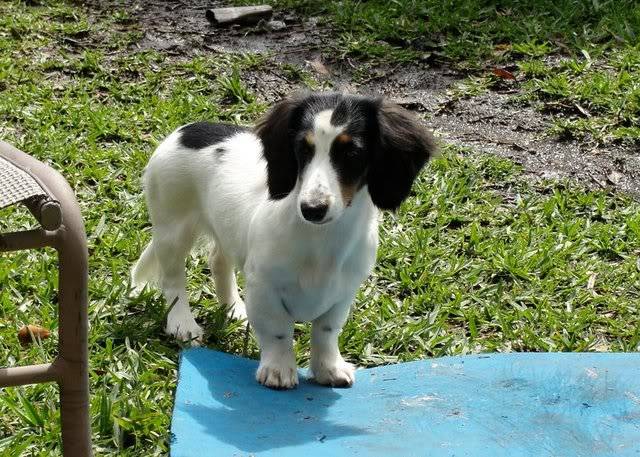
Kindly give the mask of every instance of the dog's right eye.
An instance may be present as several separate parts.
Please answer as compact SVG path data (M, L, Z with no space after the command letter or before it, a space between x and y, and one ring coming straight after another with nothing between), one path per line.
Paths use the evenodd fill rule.
M315 146L311 143L306 140L306 138L304 138L298 143L298 147L296 149L296 154L298 158L299 164L302 165L308 163L312 158L315 152Z
M311 155L314 153L315 149L315 145L306 141L302 141L301 149L305 155Z

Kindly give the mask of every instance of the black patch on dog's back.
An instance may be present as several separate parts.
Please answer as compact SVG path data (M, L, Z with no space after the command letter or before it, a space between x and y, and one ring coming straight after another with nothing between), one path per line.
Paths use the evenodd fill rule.
M185 147L192 149L201 149L223 141L239 132L247 131L248 129L240 126L228 124L214 123L202 121L186 125L180 129L180 144Z

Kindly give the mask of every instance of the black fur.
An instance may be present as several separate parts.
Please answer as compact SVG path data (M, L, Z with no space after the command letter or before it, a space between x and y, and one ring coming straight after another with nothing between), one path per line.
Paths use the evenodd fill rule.
M256 132L263 144L263 152L267 165L267 182L270 198L279 200L289 194L296 184L297 176L297 165L293 150L293 136L298 119L294 114L298 111L299 99L285 99L274 106L264 118L257 123Z
M330 154L331 161L336 170L341 183L345 185L361 187L367 183L365 177L371 162L372 154L377 145L378 130L376 114L376 106L373 100L362 97L349 96L343 99L336 107L331 118L331 124L336 125L346 125L344 132L352 139L347 143L342 143L336 139L331 147Z
M315 114L323 110L335 108L342 96L336 93L323 93L321 94L302 94L279 102L256 124L256 134L261 138L264 149L264 156L267 162L269 197L277 200L285 197L294 189L298 176L313 156L313 146L305 142L304 135L312 126Z
M341 100L335 108L332 114L330 121L332 125L337 126L343 125L348 122L349 118L349 113L352 103L350 103L350 98Z
M214 123L203 121L186 125L180 129L181 134L179 140L182 146L192 149L200 149L221 142L237 133L249 130L243 127L229 124Z
M419 124L413 115L396 105L383 101L379 101L377 111L378 141L367 177L368 189L374 204L381 209L393 210L398 208L402 202L409 194L413 182L421 169L427 161L435 152L436 148L434 140L424 127Z
M304 142L304 134L312 126L314 115L319 112L328 109L333 109L343 96L336 93L324 93L322 94L304 94L285 99L276 104L256 126L256 134L261 138L264 149L264 156L267 162L269 195L273 199L281 199L288 195L295 186L297 178L313 155L313 148Z

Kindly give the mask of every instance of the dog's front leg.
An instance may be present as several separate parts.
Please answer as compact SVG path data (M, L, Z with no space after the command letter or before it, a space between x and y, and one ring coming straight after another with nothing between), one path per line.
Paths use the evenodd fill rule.
M350 302L337 304L320 317L313 321L312 326L311 351L311 370L316 383L338 387L351 387L355 381L354 367L343 359L340 353L338 345L338 337L349 314Z
M246 304L249 321L257 338L260 348L260 363L256 375L257 381L268 387L276 389L283 389L294 388L298 383L298 378L295 355L293 348L293 337L294 321L288 311L287 306L277 294L267 288L257 288L248 283L247 290Z

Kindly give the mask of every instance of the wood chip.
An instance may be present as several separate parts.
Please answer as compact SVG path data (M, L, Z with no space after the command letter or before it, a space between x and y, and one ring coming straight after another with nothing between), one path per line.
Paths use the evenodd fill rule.
M616 171L613 171L607 175L607 180L609 183L614 185L618 185L623 178L623 174L620 173Z
M574 105L578 111L586 117L591 117L591 115L586 109L576 102L574 102Z

